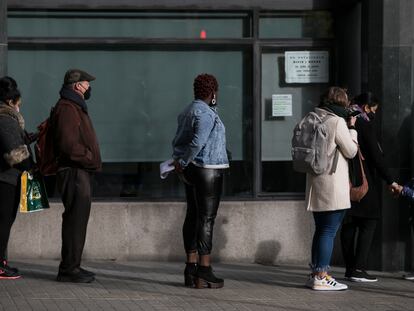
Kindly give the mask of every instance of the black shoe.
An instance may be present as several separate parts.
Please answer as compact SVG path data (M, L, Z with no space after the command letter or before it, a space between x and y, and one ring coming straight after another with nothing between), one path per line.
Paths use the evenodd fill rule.
M203 288L215 288L213 289L222 288L224 285L224 280L216 277L213 273L211 266L207 267L203 266L199 266L197 272L196 281L195 279L196 284L196 288L200 289Z
M4 261L0 263L0 279L8 279L12 280L15 279L19 279L21 276L16 268L12 268L7 265L7 261Z
M90 276L95 277L95 273L92 272L82 268L79 268L81 274L85 275L86 276Z
M86 275L80 271L77 272L67 273L65 273L59 272L56 280L59 282L64 282L83 283L90 283L94 281L95 277L91 275Z
M375 277L368 274L365 270L362 270L354 269L347 278L351 281L356 282L375 282L379 280Z
M345 276L344 274L345 278L350 278L351 277L354 270L355 269L346 269Z
M197 272L197 264L195 263L186 263L186 266L184 272L184 282L186 287L189 287L194 288L195 286L195 280Z
M18 274L19 274L19 270L17 268L11 267L9 266L7 261L5 259L3 262L4 267L7 267L5 268Z

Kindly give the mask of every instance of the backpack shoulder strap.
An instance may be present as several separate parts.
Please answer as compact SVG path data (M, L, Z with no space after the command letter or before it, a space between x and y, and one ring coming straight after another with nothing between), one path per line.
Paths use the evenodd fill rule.
M311 111L305 115L297 125L297 127L301 128L303 124L307 121L310 116L313 116L313 118L320 120L322 123L323 121L318 114L313 111Z
M330 119L336 116L334 115L327 113L329 114L327 114L322 118L322 122L325 122Z

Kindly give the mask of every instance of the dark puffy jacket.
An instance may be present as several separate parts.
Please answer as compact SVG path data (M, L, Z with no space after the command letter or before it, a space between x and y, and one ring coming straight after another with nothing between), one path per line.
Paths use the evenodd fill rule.
M89 171L100 171L102 167L100 152L96 134L89 116L87 112L77 103L65 98L61 98L58 102L55 107L53 120L54 122L53 128L54 132L54 145L59 167L72 167L85 169Z
M24 129L24 120L20 113L19 113L12 108L3 103L0 103L0 182L4 182L13 185L17 185L22 171L32 169L34 162L28 144L28 139Z

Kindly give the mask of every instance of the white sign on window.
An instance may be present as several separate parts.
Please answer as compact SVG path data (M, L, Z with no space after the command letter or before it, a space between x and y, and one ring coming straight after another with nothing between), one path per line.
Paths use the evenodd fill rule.
M286 83L329 83L329 51L295 51L293 52L285 52L285 65Z
M272 95L272 117L279 117L292 116L292 94L276 94Z

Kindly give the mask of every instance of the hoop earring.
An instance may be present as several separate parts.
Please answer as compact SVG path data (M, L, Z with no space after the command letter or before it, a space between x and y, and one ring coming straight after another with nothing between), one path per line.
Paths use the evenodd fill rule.
M216 103L216 96L215 93L211 102L212 105L215 105Z

